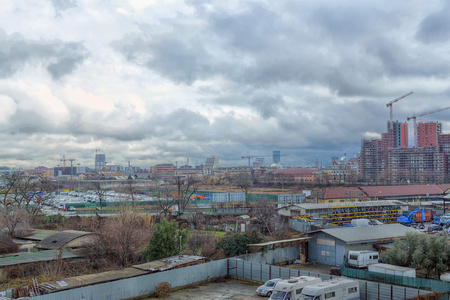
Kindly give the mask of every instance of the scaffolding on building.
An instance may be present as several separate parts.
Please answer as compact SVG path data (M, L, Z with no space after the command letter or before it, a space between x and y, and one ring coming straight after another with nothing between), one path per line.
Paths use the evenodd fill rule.
M329 207L329 212L328 214L329 222L339 225L350 223L352 219L361 219L378 220L384 223L395 223L398 217L402 215L402 209L400 205L394 203L386 202L380 204L378 200L377 203L368 202L364 202L351 204L333 205Z

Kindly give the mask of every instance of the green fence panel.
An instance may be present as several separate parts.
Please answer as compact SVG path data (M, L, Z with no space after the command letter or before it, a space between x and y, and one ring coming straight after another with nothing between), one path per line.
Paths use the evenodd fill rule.
M435 291L440 292L450 292L450 283L446 282L423 278L417 278L386 274L374 272L370 272L366 270L347 268L343 265L341 267L341 274L348 277L377 282L398 285L410 287Z

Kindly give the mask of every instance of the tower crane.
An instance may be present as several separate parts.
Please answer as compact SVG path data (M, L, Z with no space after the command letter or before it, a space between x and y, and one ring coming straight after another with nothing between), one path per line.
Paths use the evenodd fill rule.
M387 105L385 106L390 108L390 121L393 121L393 103L397 102L402 99L414 93L413 92L412 90L411 92L395 99L386 104Z
M450 105L449 107L441 108L442 109L437 109L430 111L418 114L416 114L412 116L407 118L407 121L413 119L414 133L414 146L417 147L418 147L418 138L417 127L416 118L435 113L449 109L450 109Z
M261 158L270 157L272 156L260 155L250 155L246 156L242 156L242 159L248 159L248 165L250 169L251 167L251 158Z

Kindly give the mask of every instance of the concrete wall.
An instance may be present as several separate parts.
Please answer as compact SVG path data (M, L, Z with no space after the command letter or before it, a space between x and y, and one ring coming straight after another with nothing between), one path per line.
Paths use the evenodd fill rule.
M70 300L74 299L87 300L96 300L101 299L114 300L118 300L141 296L151 293L159 283L164 282L170 283L172 287L178 287L188 285L193 283L227 275L227 259L202 264L163 272L162 272L121 280L100 284L58 292L32 298L35 300Z
M311 272L263 264L248 262L242 260L232 259L224 259L199 265L131 278L64 291L42 296L33 297L34 300L96 300L100 299L111 300L127 299L133 297L141 296L151 293L160 282L169 282L173 287L177 287L229 274L236 277L250 279L263 282L269 279L278 277L287 278L298 276L308 276L319 277L325 280L331 279L332 275ZM423 295L431 292L403 287L358 280L360 284L360 295L361 299L408 299L418 295Z

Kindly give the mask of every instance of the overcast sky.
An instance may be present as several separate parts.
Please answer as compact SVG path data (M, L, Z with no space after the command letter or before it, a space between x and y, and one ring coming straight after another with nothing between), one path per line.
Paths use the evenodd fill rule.
M281 151L283 165L311 166L316 159L328 164L333 156L354 157L360 150L361 139L376 138L385 131L389 113L386 103L413 90L413 94L394 104L394 118L404 122L408 116L450 106L450 1L395 1L314 0L306 1L102 0L0 0L0 165L15 167L56 166L63 157L76 159L76 163L94 167L95 148L106 154L107 163L147 167L159 163L184 164L187 157L193 165L204 163L207 156L219 156L221 166L247 165L242 156L265 156L270 163L273 149ZM442 121L444 132L450 132L449 110L422 117L419 121ZM412 141L412 123L410 123L410 145Z

